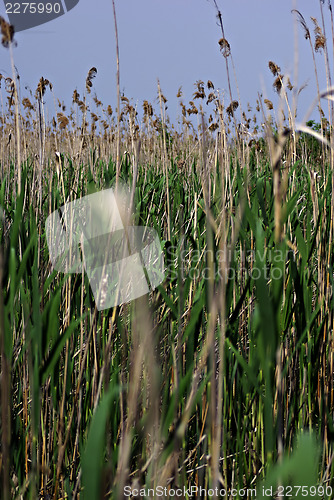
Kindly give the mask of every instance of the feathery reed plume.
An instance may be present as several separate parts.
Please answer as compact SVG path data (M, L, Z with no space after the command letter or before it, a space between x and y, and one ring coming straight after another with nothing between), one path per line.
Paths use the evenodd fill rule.
M268 110L272 110L273 108L273 103L268 99L264 99L264 102Z
M112 107L109 105L108 104L107 111L108 116L111 116L113 112Z
M69 120L64 114L59 112L58 114L57 112L57 118L59 125L59 126L61 130L66 128L69 122Z
M186 107L183 102L180 102L181 110L183 117L186 117L187 112Z
M92 81L92 80L96 77L97 71L96 67L92 67L89 71L86 80L86 89L89 94L91 93L91 87L93 86Z
M166 104L167 100L167 99L161 92L161 96L160 96L163 103Z
M24 98L22 101L22 105L23 105L25 109L29 110L33 110L34 108L34 107L29 99L30 98Z
M278 75L274 81L273 86L274 88L277 93L280 93L282 89L282 75Z
M231 52L230 44L229 43L225 38L221 38L218 42L219 46L220 46L220 50L225 58L229 57Z
M36 99L41 100L44 95L47 87L49 86L50 90L52 90L52 85L49 81L49 80L43 78L43 76L42 76L38 84L35 95Z
M214 89L214 85L212 81L210 80L208 80L207 83L207 88L210 89Z
M193 97L195 99L205 99L204 82L200 80L195 83L195 87L197 88L196 92L194 92Z
M0 28L2 36L1 44L6 48L10 47L8 46L13 43L16 44L16 43L13 38L15 33L14 27L10 23L6 22L4 18L0 16Z
M209 127L208 128L209 130L213 132L214 131L218 128L219 128L219 124L217 123L211 123Z
M151 104L146 100L144 100L143 105L144 116L153 116L153 108Z
M310 32L305 20L305 19L301 13L297 9L293 9L292 12L294 12L297 14L298 18L298 20L304 31L305 40L306 39L310 39Z
M272 61L269 61L268 66L270 70L273 75L274 76L275 76L279 73L281 69L280 68L277 64Z
M94 95L93 100L96 106L97 107L103 106L102 105L102 101L99 100L96 95Z
M182 90L182 86L180 86L177 93L176 97L179 98L181 98L183 94Z
M77 103L82 113L85 114L86 110L87 112L88 106L86 106L85 102L81 100L77 100L79 101Z
M77 91L76 89L75 89L72 96L72 101L73 103L77 103L78 104L80 99L80 95Z
M229 116L233 116L234 115L234 111L239 107L239 105L238 101L234 101L236 100L232 101L230 105L226 108L226 110Z
M188 108L187 111L188 115L194 114L198 114L198 110L194 103L192 102L194 101L190 101L189 103L191 107L192 108Z
M206 103L207 104L208 104L216 99L216 97L214 93L212 91L208 96Z
M315 39L315 43L314 47L316 52L320 50L325 48L326 39L323 33L321 28L318 23L317 19L315 17L311 17L311 19L315 26L314 29Z
M15 84L13 80L9 77L8 76L5 80L6 87L6 91L9 95L7 99L8 99L8 107L11 108L11 107L14 102L15 88Z

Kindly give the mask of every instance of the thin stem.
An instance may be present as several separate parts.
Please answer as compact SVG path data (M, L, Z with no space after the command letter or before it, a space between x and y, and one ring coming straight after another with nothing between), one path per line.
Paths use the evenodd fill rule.
M116 48L117 75L117 129L116 162L116 188L117 190L120 171L120 119L121 115L120 110L120 79L119 56L119 49L118 32L116 15L115 2L116 1L112 0L113 9L114 23L115 30Z

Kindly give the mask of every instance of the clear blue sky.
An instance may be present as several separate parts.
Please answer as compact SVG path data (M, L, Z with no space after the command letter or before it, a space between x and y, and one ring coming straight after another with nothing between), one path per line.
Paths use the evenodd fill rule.
M140 107L144 98L154 103L157 95L157 77L167 98L171 117L174 121L179 112L176 95L178 88L182 85L184 93L184 100L188 102L191 98L196 80L212 80L216 88L228 91L224 58L219 51L218 43L221 33L216 21L216 13L211 0L115 0L119 33L121 81L121 90ZM114 25L111 0L80 0L79 4L64 16L39 27L18 33L16 37L18 44L14 51L15 63L20 74L22 87L28 85L34 92L39 79L42 75L53 83L55 95L70 105L73 89L83 94L85 78L90 67L97 66L98 74L94 81L94 90L104 105L111 104L114 110L116 106L116 71ZM274 60L293 80L294 57L294 25L291 10L294 6L302 12L313 35L312 15L321 21L318 0L226 0L217 0L222 12L226 37L231 46L243 108L246 109L248 101L254 108L258 91L263 91L269 99L276 100L272 86L273 78L268 68L268 60ZM298 85L308 81L308 86L299 96L299 119L307 109L316 94L315 78L309 43L304 38L302 30L298 25L299 65ZM8 50L0 46L0 72L11 75ZM322 89L326 86L323 54L317 53L316 60L318 64ZM326 19L327 38L331 37L330 17L326 0L323 7ZM232 72L233 98L238 99ZM5 17L4 8L1 3L0 14ZM52 105L49 110L50 115L55 114ZM226 93L226 105L230 101Z

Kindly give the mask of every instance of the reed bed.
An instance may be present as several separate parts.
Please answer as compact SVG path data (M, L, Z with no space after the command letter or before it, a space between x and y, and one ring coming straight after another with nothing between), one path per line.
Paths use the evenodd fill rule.
M281 97L279 110L260 94L255 108L244 111L231 94L226 104L212 81L195 83L193 99L187 104L179 89L180 123L172 126L166 111L166 99L159 84L156 102L144 101L139 111L127 96L120 96L119 114L93 94L97 68L89 70L83 91L74 90L69 111L57 98L51 82L42 77L34 94L22 96L18 78L1 78L0 157L0 217L1 483L3 499L80 499L124 498L135 490L152 491L145 497L174 496L177 489L184 489L183 498L191 498L190 487L205 488L213 498L278 498L283 488L305 487L291 492L297 497L333 498L334 379L333 354L333 118L331 81L324 92L319 91L315 103L329 103L327 117L319 106L321 120L296 125L293 86L272 60L269 64L275 89ZM159 234L166 264L165 281L148 295L110 309L98 311L84 269L79 274L67 275L51 270L44 225L49 214L66 203L96 191L115 186L119 181L134 188L132 224L153 227ZM224 34L218 42L229 74L230 48ZM326 51L327 42L316 23L315 49ZM53 119L48 120L44 102L47 92L54 101Z

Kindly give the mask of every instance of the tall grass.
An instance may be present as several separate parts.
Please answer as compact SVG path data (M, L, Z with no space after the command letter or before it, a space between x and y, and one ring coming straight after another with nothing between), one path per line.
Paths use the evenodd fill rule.
M333 474L333 265L332 250L333 216L332 129L328 121L319 126L312 121L298 130L289 106L288 119L278 123L263 110L274 111L271 101L256 103L265 124L265 134L258 127L259 114L238 116L238 100L225 104L211 82L196 82L193 100L186 105L179 91L181 122L177 130L170 125L165 108L166 98L158 85L159 110L144 100L142 120L128 97L122 96L122 107L115 120L110 106L105 106L91 92L96 68L89 70L83 99L76 89L69 113L55 97L55 116L50 123L45 120L43 97L54 89L48 80L41 78L35 95L23 98L21 113L18 98L9 78L1 120L0 219L1 484L3 498L124 498L126 488L166 488L166 497L176 488L199 487L226 490L221 498L232 498L232 488L258 489L258 498L271 488L304 486L311 497L332 498ZM133 224L151 226L159 233L166 265L165 282L145 297L102 311L97 310L85 271L68 276L52 270L45 235L46 216L68 202L98 190L115 186L119 179L132 188ZM292 97L286 80L278 67L275 85L287 106ZM14 131L19 111L20 136ZM331 88L315 99L331 97ZM294 490L296 498L306 495Z

